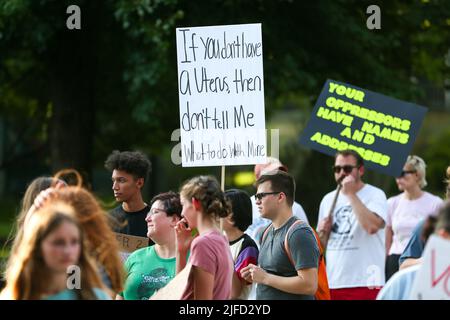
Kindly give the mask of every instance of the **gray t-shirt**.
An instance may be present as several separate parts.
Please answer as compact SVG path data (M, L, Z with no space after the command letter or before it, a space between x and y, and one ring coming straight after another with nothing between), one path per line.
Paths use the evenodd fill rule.
M309 225L303 222L298 224L289 232L288 239L288 243L292 258L295 263L295 268L291 263L285 251L284 244L286 234L289 228L298 219L292 216L286 223L277 230L271 225L261 245L258 259L260 267L264 269L266 272L280 276L288 277L297 276L297 270L312 268L318 268L319 256L320 255L316 239ZM266 285L258 284L256 292L256 300L314 300L314 295L300 295L288 293Z

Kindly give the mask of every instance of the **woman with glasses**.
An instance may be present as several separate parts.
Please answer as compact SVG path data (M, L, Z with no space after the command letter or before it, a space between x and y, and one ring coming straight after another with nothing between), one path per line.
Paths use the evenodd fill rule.
M117 295L116 300L147 300L158 290L165 286L176 275L176 251L175 232L174 227L181 218L182 206L181 206L179 194L171 191L159 194L151 200L151 208L146 218L147 226L148 230L147 235L155 244L151 246L139 249L132 253L125 262L126 276L126 280L123 292Z
M386 223L386 252L387 256L385 272L387 281L399 268L399 258L411 237L413 229L417 225L419 221L431 215L435 214L442 203L442 199L422 190L427 185L426 178L426 165L423 159L414 155L409 155L407 160L399 177L396 178L396 182L399 189L403 193L388 199L388 215Z

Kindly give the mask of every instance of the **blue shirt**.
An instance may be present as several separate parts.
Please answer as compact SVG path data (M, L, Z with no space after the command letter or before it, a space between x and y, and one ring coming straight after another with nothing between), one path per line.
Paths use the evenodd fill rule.
M66 289L56 294L45 297L43 300L78 300L78 296L74 290ZM111 300L111 297L104 291L100 289L96 288L93 289L97 299L100 300Z
M420 269L421 265L415 265L399 271L400 272L395 273L392 277L381 290L377 296L377 300L410 300L410 297L415 278L417 273Z
M424 248L425 244L421 238L421 236L426 219L424 219L416 225L415 229L413 230L412 235L405 249L401 255L399 259L399 265L400 265L408 258L412 258L416 259L421 257L424 250Z

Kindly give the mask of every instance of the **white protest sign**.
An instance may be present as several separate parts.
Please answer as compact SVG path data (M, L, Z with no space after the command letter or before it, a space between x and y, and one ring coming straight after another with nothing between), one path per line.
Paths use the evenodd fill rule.
M189 262L183 270L174 277L168 284L156 292L153 296L148 299L150 300L181 300L183 294L187 286L192 266Z
M439 237L435 235L432 235L427 242L423 256L423 262L414 282L410 299L417 300L450 300L450 241Z
M176 28L179 102L180 109L181 155L182 167L239 165L265 163L267 154L266 143L264 97L263 56L261 24Z

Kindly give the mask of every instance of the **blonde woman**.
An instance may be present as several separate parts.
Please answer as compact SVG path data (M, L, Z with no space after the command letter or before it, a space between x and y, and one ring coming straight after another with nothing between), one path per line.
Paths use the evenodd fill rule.
M407 159L400 176L395 179L399 189L402 193L388 199L388 214L386 224L386 252L387 256L386 265L386 281L396 272L399 270L399 259L410 239L413 231L418 222L431 215L436 215L439 207L443 202L442 199L423 190L427 186L426 177L426 165L423 159L414 155L410 155Z

